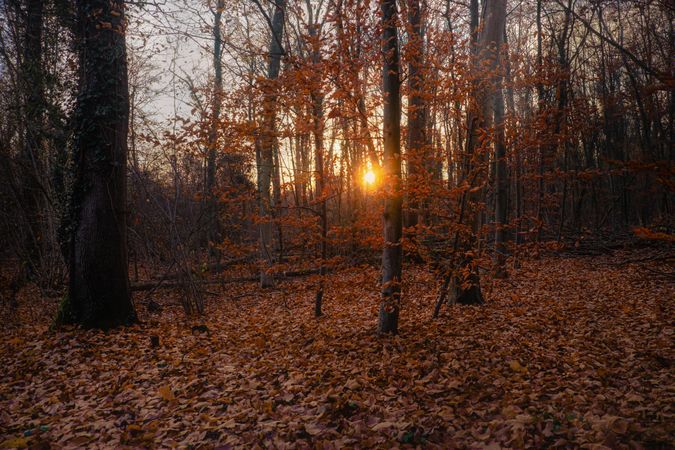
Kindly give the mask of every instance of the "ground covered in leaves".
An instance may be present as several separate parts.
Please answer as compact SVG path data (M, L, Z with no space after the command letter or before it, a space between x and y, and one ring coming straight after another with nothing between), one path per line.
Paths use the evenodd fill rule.
M135 299L144 324L107 333L76 330L50 331L48 326L56 301L40 300L24 291L19 312L12 312L0 334L0 447L73 448L186 448L392 448L670 448L674 446L673 320L675 289L671 277L658 272L663 263L649 263L649 254L618 252L608 257L549 257L527 263L508 280L483 281L488 303L481 307L446 306L438 320L430 320L437 284L430 274L408 267L399 337L385 337L375 334L378 301L376 268L362 268L331 274L326 285L325 317L313 318L314 285L308 279L285 282L275 291L256 291L253 284L232 285L210 297L204 330L183 318L175 293L163 291L152 295L164 308L161 313L147 313L143 294ZM154 347L150 336L159 336L159 346Z

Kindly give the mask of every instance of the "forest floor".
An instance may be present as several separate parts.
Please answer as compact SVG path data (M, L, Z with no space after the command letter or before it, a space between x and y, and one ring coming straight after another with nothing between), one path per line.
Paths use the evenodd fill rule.
M595 257L549 257L527 262L507 280L483 281L487 304L481 307L445 306L439 319L429 320L438 287L431 274L407 267L399 337L378 336L375 331L378 305L377 269L364 267L330 274L327 279L324 317L313 318L314 285L305 280L285 281L274 291L257 291L253 283L234 285L209 297L207 316L201 322L185 321L174 291L159 291L152 297L164 306L162 313L148 314L143 293L135 297L143 325L108 332L48 329L57 300L37 299L30 288L21 293L19 312L5 313L0 339L0 447L65 448L341 448L626 448L673 448L675 444L674 322L675 292L672 275L659 274L665 265L649 262L649 249ZM197 323L207 325L208 333L191 328ZM151 346L151 335L159 336L159 347Z

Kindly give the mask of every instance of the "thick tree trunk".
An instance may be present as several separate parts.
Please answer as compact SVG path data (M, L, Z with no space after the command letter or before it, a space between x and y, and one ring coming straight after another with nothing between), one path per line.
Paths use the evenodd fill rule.
M384 96L383 119L383 134L385 187L386 191L384 210L384 245L382 261L382 301L379 314L379 332L396 334L398 330L398 320L400 308L400 286L402 271L402 250L401 246L402 228L401 158L400 145L400 116L401 112L400 97L399 60L397 33L397 13L395 0L383 0L381 5L382 19L382 47L384 56L383 71L383 88Z
M261 222L259 226L259 243L261 259L267 266L271 266L274 260L273 233L274 225L272 221L273 205L270 190L274 168L274 153L276 149L276 114L277 92L276 81L279 75L281 58L283 51L281 43L283 39L285 8L285 0L279 0L276 5L272 21L268 62L268 70L267 79L263 83L263 122L259 133L257 145L257 176L259 213ZM271 287L275 284L273 278L263 266L260 273L260 287Z
M80 85L75 115L74 158L76 169L71 207L72 221L69 292L62 309L61 318L64 322L78 323L88 327L107 328L134 322L136 317L130 294L127 266L125 209L126 205L126 180L128 117L129 112L125 37L124 0L77 0L77 34L80 62Z

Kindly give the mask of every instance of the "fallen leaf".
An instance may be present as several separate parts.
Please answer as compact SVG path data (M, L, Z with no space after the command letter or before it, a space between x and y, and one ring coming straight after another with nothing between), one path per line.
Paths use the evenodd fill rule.
M175 396L170 386L169 385L165 385L161 387L160 387L158 391L158 395L164 400L166 401L170 401L175 400Z
M28 441L26 438L22 437L16 437L18 438L14 438L3 441L0 445L1 448L27 448L28 446Z

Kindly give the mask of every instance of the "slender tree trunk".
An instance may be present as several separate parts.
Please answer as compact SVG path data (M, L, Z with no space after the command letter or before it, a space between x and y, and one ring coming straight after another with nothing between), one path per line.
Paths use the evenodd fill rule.
M537 0L536 24L537 30L537 71L538 75L536 84L538 97L538 111L541 114L545 107L545 94L542 69L543 69L542 28L541 18L542 12L542 0ZM538 142L539 154L538 179L537 221L537 242L541 239L543 216L544 188L544 181L545 161L546 157L545 152L546 147L542 142Z
M42 37L44 5L43 0L28 0L26 5L25 18L25 32L23 46L23 58L21 70L21 90L24 98L23 105L25 120L25 130L21 155L22 169L21 195L20 202L26 218L25 236L24 240L26 271L23 275L32 276L37 275L41 269L43 241L45 237L41 217L44 207L43 194L40 181L44 176L42 164L44 145L43 133L45 109L43 66L42 59Z
M214 84L210 127L208 139L207 168L205 187L205 196L207 200L207 216L208 220L206 234L210 257L215 255L213 244L219 240L219 229L217 196L215 192L215 180L217 171L218 133L221 112L223 91L222 60L222 40L221 31L222 13L224 9L224 0L218 0L214 13L213 37L214 41L213 52Z
M506 148L504 130L504 102L501 83L498 83L494 99L494 125L496 130L495 137L495 158L496 162L495 179L496 192L495 197L495 276L502 278L507 276L506 267L506 262L507 250L504 243L505 239L505 228L507 224L507 194L509 181L507 176L506 157Z
M474 71L479 67L486 72L481 77L486 77L487 85L486 91L478 92L474 86L473 94L476 111L468 113L467 154L467 159L465 179L472 179L471 186L482 183L482 157L477 151L481 128L488 127L496 89L496 81L491 73L498 66L499 58L499 51L504 34L506 11L506 0L490 0L485 8L482 29L478 39L474 65ZM467 195L469 219L472 225L472 235L465 244L464 254L461 258L459 273L464 274L453 282L456 293L456 301L461 304L482 304L484 300L480 288L478 270L469 254L470 247L475 241L480 232L481 220L481 212L477 209L478 195L477 191ZM472 9L472 18L474 14Z
M272 154L273 158L272 191L272 216L274 220L274 226L276 230L276 260L280 263L284 263L284 239L282 223L278 220L279 216L282 212L281 178L281 167L278 141L275 130L274 139L274 145Z
M384 169L386 188L384 211L384 245L382 261L382 302L380 306L378 332L396 334L398 331L398 320L400 308L400 286L402 271L402 250L401 246L402 228L401 158L400 139L400 113L401 115L398 41L397 36L397 9L395 0L383 0L381 4L382 19L383 81L384 102L383 113Z
M285 8L285 0L278 0L272 20L269 52L267 80L263 80L263 122L259 133L257 145L257 177L259 214L261 222L259 226L259 245L261 258L267 266L272 266L274 259L273 236L273 205L270 191L274 168L274 153L276 149L276 116L277 92L276 81L279 75L281 58L283 51L281 43L283 39ZM260 287L271 287L275 284L273 278L263 266L260 273Z
M73 196L71 202L72 223L69 294L63 305L60 318L64 322L78 323L88 327L107 328L134 322L136 317L129 290L125 219L128 116L129 112L125 36L125 21L124 0L77 0L77 37L80 61L80 85L74 121L74 159L76 166Z
M568 40L571 34L571 10L572 0L569 0L565 15L565 21L561 35L558 40L558 61L560 69L562 73L560 77L556 88L557 104L554 126L555 132L555 136L559 138L562 131L563 137L566 133L566 126L567 114L566 110L568 102L568 92L569 62L567 56ZM567 139L562 143L563 159L563 189L560 208L560 220L557 235L557 241L560 241L565 220L568 189L568 152L569 143Z
M408 19L411 31L408 45L409 65L408 137L408 153L407 157L408 167L408 186L407 193L409 200L408 209L406 213L406 227L411 228L418 225L420 201L418 190L425 181L424 176L427 163L425 155L426 148L426 107L424 97L424 37L422 31L422 20L419 0L408 0Z
M318 317L322 315L322 304L324 289L325 262L327 255L327 214L325 184L324 153L323 134L324 130L323 121L323 96L319 92L312 95L314 114L315 156L316 184L316 190L320 207L321 234L320 239L320 267L319 271L320 277L319 284L315 299L315 316Z
M508 201L512 206L511 209L513 216L514 229L512 234L507 234L512 242L514 247L513 268L519 269L518 250L521 228L522 213L521 208L522 203L521 198L521 162L519 133L516 130L516 136L513 146L513 171L507 182L513 194L507 197ZM506 53L504 62L506 86L506 103L508 112L512 117L512 127L516 128L518 123L510 60L509 55ZM526 110L524 113L529 120L530 96L530 90L528 89L525 94L526 100ZM506 31L506 26L504 32L504 44L508 43ZM507 205L507 217L509 208ZM504 220L508 220L505 216Z
M309 16L309 34L312 48L311 57L313 68L311 84L311 95L313 123L313 130L315 145L315 178L317 198L319 203L319 215L321 224L319 270L319 282L315 298L315 317L321 316L324 291L325 262L327 255L327 211L325 185L324 152L324 120L322 82L319 29L320 25L316 22L311 2L308 0L306 4Z
M479 23L480 17L479 4L478 0L470 0L469 8L470 18L470 29L472 48L472 53L475 54L477 50L476 43L477 45L479 34Z

